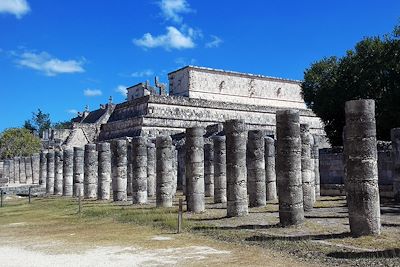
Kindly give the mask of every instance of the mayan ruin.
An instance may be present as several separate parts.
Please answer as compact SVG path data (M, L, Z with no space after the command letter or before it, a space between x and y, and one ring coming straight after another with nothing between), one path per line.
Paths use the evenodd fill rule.
M120 2L60 2L55 5L35 0L0 0L0 27L5 38L0 45L0 91L3 98L3 115L0 126L0 266L301 266L400 266L400 43L399 2L392 0L383 3L361 2L310 3L266 2L167 0Z

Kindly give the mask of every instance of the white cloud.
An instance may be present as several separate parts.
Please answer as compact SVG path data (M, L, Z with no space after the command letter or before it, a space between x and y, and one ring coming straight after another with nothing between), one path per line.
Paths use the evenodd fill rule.
M30 10L29 3L25 0L0 0L0 13L7 13L15 15L18 19L22 18L23 15L27 14Z
M186 0L162 0L158 3L161 10L161 14L164 18L165 20L169 20L174 22L176 23L180 23L182 22L182 18L181 14L183 14L193 12Z
M220 45L223 41L222 39L217 36L213 35L211 35L212 40L211 41L206 43L205 46L207 48L216 48L220 46Z
M18 58L16 62L19 66L30 68L42 72L48 76L54 76L58 74L67 73L77 73L84 72L83 65L84 61L68 60L61 60L52 56L46 52L37 53L31 52L24 52L21 54L15 54Z
M162 47L167 50L176 49L184 49L196 47L193 39L195 31L193 29L187 30L187 33L182 32L172 26L166 28L167 32L162 35L154 36L150 33L144 34L142 38L133 40L133 43L138 46L142 47L146 49L149 48L153 48Z
M151 69L148 69L144 70L131 73L131 75L129 76L137 78L146 77L153 76L154 74L154 73Z
M84 93L85 96L91 97L96 96L100 96L102 95L102 91L97 89L85 89L83 93Z
M127 95L127 89L126 91L127 86L122 85L118 85L116 89L114 90L119 93L124 97L128 96Z
M78 111L79 110L74 109L70 109L66 111L69 113L75 115L77 115Z

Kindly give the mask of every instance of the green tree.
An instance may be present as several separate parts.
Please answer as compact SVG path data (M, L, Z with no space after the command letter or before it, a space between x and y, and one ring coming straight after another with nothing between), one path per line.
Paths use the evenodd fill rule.
M72 125L72 122L70 121L59 121L61 122L57 122L52 125L52 128L57 129L71 129Z
M40 151L41 146L41 142L39 138L31 133L28 129L20 128L11 128L7 129L0 133L0 156L2 159L7 158L18 156L27 156Z
M39 108L37 112L32 112L32 119L30 120L25 121L23 128L24 126L24 128L41 137L42 137L43 131L49 129L51 126L50 115L47 113L45 113L40 109Z
M375 99L376 105L377 137L381 140L390 140L390 129L400 126L400 77L400 40L399 35L400 27L396 26L393 34L380 37L368 37L357 43L354 49L347 51L346 55L341 58L332 57L323 59L313 64L305 72L302 84L302 94L307 105L321 118L325 125L325 130L332 145L342 145L342 130L345 122L344 105L346 101L356 99Z

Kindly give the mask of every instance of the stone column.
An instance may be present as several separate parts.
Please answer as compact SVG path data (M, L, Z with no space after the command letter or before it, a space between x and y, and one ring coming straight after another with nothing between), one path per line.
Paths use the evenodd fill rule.
M98 179L98 154L96 150L96 144L86 144L85 146L84 159L84 197L87 198L97 198L97 193L98 187L97 183Z
M39 153L34 153L31 158L32 162L32 174L33 184L39 184L40 166L40 157Z
M5 159L4 162L3 179L9 183L10 177L10 163L11 163L9 159Z
M55 153L55 164L54 162L55 169L54 188L54 195L60 195L60 197L63 193L63 152L59 150L56 150Z
M214 195L214 148L212 143L208 144L204 144L204 171L205 191L205 196L208 197L213 197Z
M353 100L345 103L345 109L346 123L344 144L346 153L346 178L345 183L349 216L350 232L355 236L380 234L380 204L378 182L377 151L376 136L375 109L375 104L374 100Z
M147 146L147 192L149 197L151 197L155 196L156 188L156 151L155 144L153 143L148 143Z
M127 140L115 140L111 142L112 160L112 177L113 199L115 201L127 201Z
M315 189L315 197L318 198L320 197L320 182L319 163L319 140L318 136L315 135L314 138L314 144L312 147L312 159L314 162L314 171Z
M173 202L172 187L173 178L172 175L172 140L170 136L161 135L156 137L156 207L172 207Z
M73 195L73 165L74 153L73 149L65 149L63 152L63 196L72 197Z
M25 167L25 159L24 157L20 157L19 164L19 171L20 183L25 184L27 183L27 179Z
M391 135L392 149L391 153L393 165L393 187L394 199L396 203L400 203L400 128L393 128L391 131Z
M20 158L18 157L14 157L14 167L13 165L15 178L14 182L15 184L19 184L20 183L20 179L19 174L20 173L19 168L19 162Z
M224 128L226 136L226 157L227 179L227 217L244 216L248 214L247 187L246 153L247 134L246 125L243 120L229 120L224 123Z
M40 169L39 184L43 187L45 188L46 187L47 169L47 152L42 151L40 154Z
M83 197L84 195L84 185L83 187L84 179L84 148L80 147L74 147L73 170L73 196L76 197Z
M259 130L253 130L248 132L247 150L246 154L247 168L247 180L249 199L249 203L250 207L260 207L266 205L266 198L265 165L265 159L264 136L263 132Z
M4 161L2 160L0 160L0 178L4 178Z
M203 139L204 132L204 128L200 127L195 127L186 129L186 169L187 191L187 211L198 213L205 211L205 199L204 192L205 188L204 179L204 137Z
M54 151L49 151L46 156L47 156L47 166L46 185L46 193L52 195L54 194L54 190L55 168L55 156Z
M213 136L214 156L214 203L226 203L226 182L227 184L226 177L226 153L225 136Z
M265 137L264 142L265 140L265 155L266 187L266 200L268 201L277 199L276 175L275 166L275 142L273 138L269 137Z
M32 179L32 165L31 158L30 156L28 157L24 157L25 167L26 183L27 184L32 184L33 180Z
M182 145L180 145L177 150L178 152L178 175L177 173L178 179L177 177L178 183L178 189L180 189L182 190L184 195L186 195L186 186L185 167L185 153L186 149L184 144Z
M14 164L14 163L13 159L9 159L9 183L14 183L15 179Z
M103 200L109 200L110 198L110 194L111 172L111 150L110 143L104 142L102 143L97 144L98 156L98 199Z
M132 164L133 160L132 145L132 144L128 139L127 144L127 194L128 196L132 196L132 187L133 173L132 168L133 168Z
M313 179L313 163L311 159L311 146L313 143L312 136L309 132L309 124L300 124L300 128L301 142L302 143L301 150L301 167L302 177L303 199L303 206L305 211L309 211L313 208L315 201L315 187Z
M133 137L132 142L132 198L133 204L143 204L147 203L147 142L146 138L141 136L136 136L138 137Z
M173 179L172 188L172 192L173 198L176 194L178 183L178 162L177 151L175 146L172 146L172 175Z
M299 112L296 110L278 110L276 114L277 149L276 160L276 168L279 204L279 211L280 225L285 226L294 225L302 223L304 220L303 195L301 165L301 143L299 117Z

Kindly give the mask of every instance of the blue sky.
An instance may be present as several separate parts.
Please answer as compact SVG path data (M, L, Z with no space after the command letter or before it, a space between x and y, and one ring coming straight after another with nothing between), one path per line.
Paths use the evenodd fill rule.
M379 35L391 32L400 17L400 0L329 1L311 0L307 1L227 0L84 0L0 0L0 94L2 103L0 129L21 126L25 120L31 118L31 112L39 108L50 114L52 122L68 120L78 111L82 111L87 104L91 110L98 108L100 103L105 103L111 95L118 104L125 99L120 89L147 80L153 80L156 74L163 82L167 82L167 73L189 64L293 79L302 79L304 70L313 62L325 56L342 55L364 36Z

